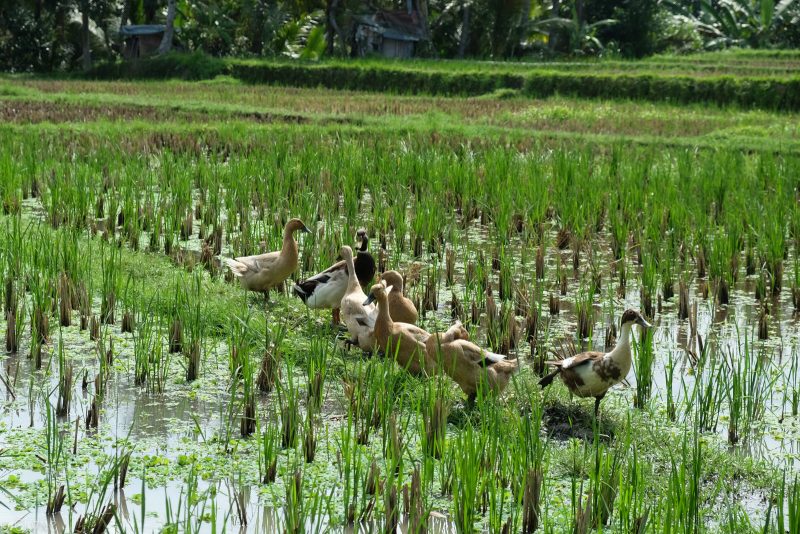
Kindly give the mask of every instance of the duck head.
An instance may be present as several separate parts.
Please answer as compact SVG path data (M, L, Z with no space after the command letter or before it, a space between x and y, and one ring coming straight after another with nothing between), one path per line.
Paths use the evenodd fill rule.
M391 270L380 274L380 281L385 283L386 285L391 286L395 289L402 293L404 288L403 277L398 271Z
M366 229L362 228L357 230L356 239L356 247L359 252L366 252L367 250L369 240Z
M646 321L642 314L638 311L633 309L628 309L623 312L621 322L621 326L636 324L643 328L649 328L653 325Z
M378 300L385 300L387 296L393 289L391 285L386 286L384 282L373 285L368 296L362 305L366 306Z
M287 223L285 228L287 232L301 231L305 233L310 233L310 229L305 225L301 219L297 218L291 218Z

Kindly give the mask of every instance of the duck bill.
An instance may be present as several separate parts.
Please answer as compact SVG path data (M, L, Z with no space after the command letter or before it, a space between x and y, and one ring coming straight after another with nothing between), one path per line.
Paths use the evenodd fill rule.
M642 319L638 321L638 323L639 325L644 328L651 328L652 326L652 324L648 322L644 319Z
M305 233L311 233L311 231L307 226L303 225L303 227L301 229L302 232Z
M373 303L375 300L375 296L371 294L367 297L367 299L363 302L363 306L366 306Z

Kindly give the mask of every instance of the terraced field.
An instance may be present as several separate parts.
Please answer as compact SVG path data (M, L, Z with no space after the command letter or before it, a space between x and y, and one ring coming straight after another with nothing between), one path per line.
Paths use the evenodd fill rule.
M256 85L223 75L207 81L101 81L0 77L0 270L5 348L0 361L0 531L51 529L141 532L300 531L511 532L800 532L798 327L796 311L800 308L800 120L791 111L619 99L535 98L501 89L470 97L409 95ZM477 347L517 360L518 369L501 394L482 387L471 400L444 369L415 377L397 364L391 351L365 352L344 342L351 335L331 323L331 311L308 309L290 287L335 263L343 245L356 247L359 228L365 228L378 271L398 270L425 332L443 332L460 320ZM595 418L592 399L573 397L560 380L541 389L548 362L587 350L610 351L622 335L619 319L628 308L640 310L652 328L633 330L631 371L607 393ZM662 57L642 62L556 65L560 72L676 70L736 76L796 77L797 55ZM298 216L312 232L298 235L300 264L289 281L265 298L242 289L227 267L227 259L280 249L285 223ZM484 70L525 71L526 65L481 64ZM415 63L417 70L465 66Z

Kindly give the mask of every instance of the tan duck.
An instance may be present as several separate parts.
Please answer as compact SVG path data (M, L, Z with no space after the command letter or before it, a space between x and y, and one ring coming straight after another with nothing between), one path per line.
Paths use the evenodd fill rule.
M430 336L426 343L427 358L437 363L447 375L451 377L461 388L467 396L470 403L474 402L481 383L487 385L492 392L499 394L505 389L512 376L519 368L518 359L508 360L505 355L494 353L483 349L470 341L467 331L458 323L444 334L438 333ZM461 328L455 330L456 326Z
M349 246L345 246L340 249L340 254L345 263L348 277L347 286L340 303L340 311L342 320L346 326L350 336L348 344L359 346L363 350L369 352L373 350L375 343L373 331L378 312L374 304L365 302L367 296L362 289L355 270L352 250Z
M418 317L418 312L413 302L404 295L404 284L402 275L398 271L391 270L385 272L380 275L380 279L393 288L388 295L389 312L392 320L410 324L416 324Z
M239 280L242 286L249 291L263 292L266 298L269 290L285 281L298 268L298 245L293 235L295 231L311 232L299 218L293 218L287 222L284 231L282 247L280 251L275 251L263 254L236 258L226 260L228 265L232 272Z
M374 338L377 345L385 355L393 357L399 365L415 375L419 375L424 373L433 374L436 369L434 362L428 360L426 356L425 343L430 336L428 332L412 324L393 321L389 311L388 294L392 288L386 287L382 284L372 286L369 297L364 301L364 305L369 305L376 300L378 313L374 325Z
M595 397L595 416L598 415L600 402L612 386L621 382L627 375L631 367L631 357L630 338L632 326L636 324L643 328L647 328L651 326L637 310L629 309L622 314L620 334L615 347L608 353L590 351L557 361L548 361L547 364L556 368L538 382L543 388L551 384L555 377L559 376L570 391L575 395L582 398Z

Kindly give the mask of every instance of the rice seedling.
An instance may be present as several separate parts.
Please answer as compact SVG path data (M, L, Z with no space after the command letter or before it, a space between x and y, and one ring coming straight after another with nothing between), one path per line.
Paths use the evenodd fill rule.
M636 393L634 404L637 408L643 409L647 404L651 396L653 383L653 369L655 361L655 351L653 345L653 329L643 329L639 341L633 343L633 347L634 357L633 361L634 372L636 379Z
M762 354L756 354L751 341L746 334L740 343L737 355L730 349L724 352L724 363L727 369L720 373L728 406L728 442L732 445L736 445L742 439L746 441L751 435L754 424L762 419L769 403L769 397L778 376L770 372L769 358Z

